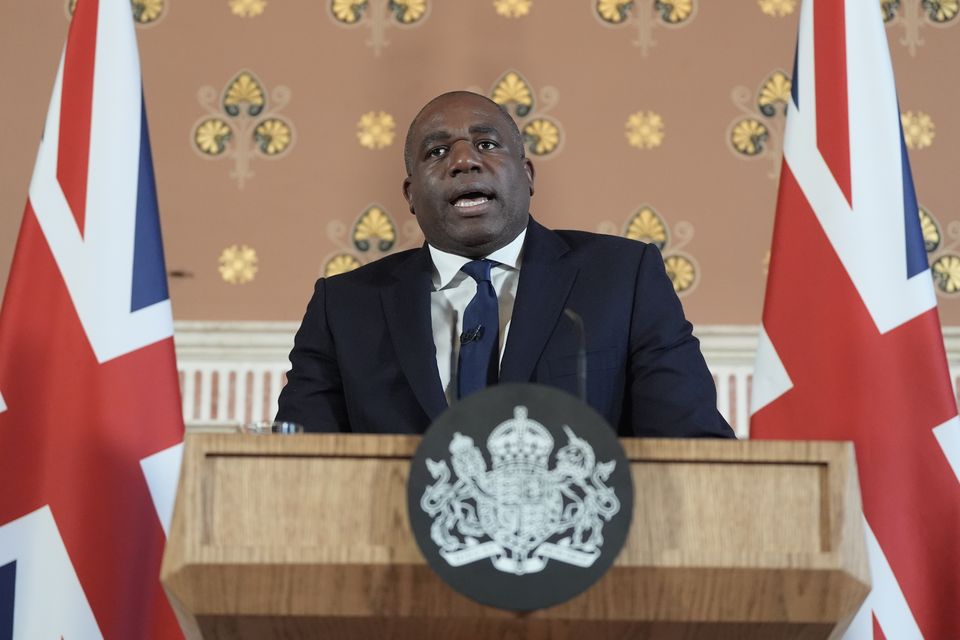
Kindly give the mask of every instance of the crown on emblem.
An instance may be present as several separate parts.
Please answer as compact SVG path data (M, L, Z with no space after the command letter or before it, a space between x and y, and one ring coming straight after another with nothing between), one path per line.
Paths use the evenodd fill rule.
M533 466L545 469L554 445L553 437L543 425L528 418L527 407L517 405L514 409L514 418L502 423L495 428L487 439L487 447L492 459L494 469L511 466Z

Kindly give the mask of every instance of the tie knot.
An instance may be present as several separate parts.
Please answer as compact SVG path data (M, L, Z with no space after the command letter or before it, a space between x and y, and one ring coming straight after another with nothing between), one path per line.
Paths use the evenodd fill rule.
M482 259L469 261L461 267L461 271L468 275L478 282L491 282L491 269L495 262L490 260Z

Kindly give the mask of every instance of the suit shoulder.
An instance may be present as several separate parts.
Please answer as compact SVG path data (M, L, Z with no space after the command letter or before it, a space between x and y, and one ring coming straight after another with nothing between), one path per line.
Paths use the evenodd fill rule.
M599 253L606 252L616 255L626 255L640 257L651 245L644 242L622 237L577 230L555 230L554 232L566 242L572 251L579 252L594 252Z

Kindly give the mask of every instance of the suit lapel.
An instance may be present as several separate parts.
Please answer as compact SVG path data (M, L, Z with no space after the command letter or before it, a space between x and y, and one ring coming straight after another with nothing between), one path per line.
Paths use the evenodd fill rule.
M560 237L540 225L531 218L525 243L517 295L500 372L500 382L529 382L535 366L562 312L578 271L574 264L559 259L570 248Z
M430 296L432 288L432 268L428 250L425 245L400 266L395 273L396 282L382 291L381 296L388 327L402 370L419 402L431 420L437 417L447 406L436 363L436 351L433 339Z

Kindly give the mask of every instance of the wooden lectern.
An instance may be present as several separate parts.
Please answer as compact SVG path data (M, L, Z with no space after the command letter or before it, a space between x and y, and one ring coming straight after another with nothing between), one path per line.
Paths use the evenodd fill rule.
M800 639L838 637L868 593L870 584L853 447L848 443L691 440L623 440L635 484L634 520L627 542L612 569L589 590L560 606L523 615L483 607L456 593L430 571L413 540L407 520L406 479L417 436L188 434L175 510L162 568L162 583L189 638L392 638L552 638Z

